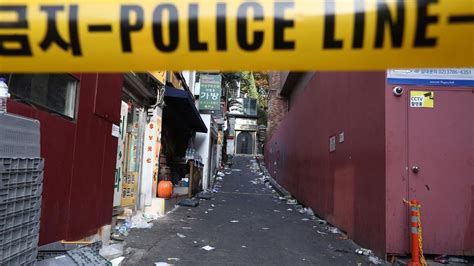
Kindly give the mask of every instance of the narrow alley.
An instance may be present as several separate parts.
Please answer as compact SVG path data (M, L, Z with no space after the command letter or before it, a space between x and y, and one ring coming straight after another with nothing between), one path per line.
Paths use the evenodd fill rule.
M289 205L259 179L259 173L251 170L252 165L255 161L253 157L234 157L232 168L224 170L226 174L222 181L216 183L216 188L220 192L214 193L211 200L201 200L199 206L194 208L179 207L156 221L151 229L133 229L125 240L126 256L125 265L153 265L158 262L181 265L346 265L369 264L369 257L358 255L354 251L359 247L339 233L332 233L335 229L311 219L295 210L294 205ZM208 251L202 248L207 246L216 249Z

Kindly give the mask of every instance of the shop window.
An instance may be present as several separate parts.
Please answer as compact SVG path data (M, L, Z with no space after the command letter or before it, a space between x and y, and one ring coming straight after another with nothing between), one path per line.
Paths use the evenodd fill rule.
M73 119L75 118L76 102L78 84L78 80L72 76L67 74L11 74L9 81L9 91L13 98L21 100L47 109L53 112L67 117Z

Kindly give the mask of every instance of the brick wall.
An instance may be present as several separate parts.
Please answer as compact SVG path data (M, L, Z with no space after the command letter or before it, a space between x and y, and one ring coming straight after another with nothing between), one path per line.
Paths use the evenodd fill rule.
M268 100L268 113L267 136L266 140L270 140L273 133L278 127L280 123L287 114L288 106L287 99L278 95L284 82L289 73L285 72L270 72L270 84Z

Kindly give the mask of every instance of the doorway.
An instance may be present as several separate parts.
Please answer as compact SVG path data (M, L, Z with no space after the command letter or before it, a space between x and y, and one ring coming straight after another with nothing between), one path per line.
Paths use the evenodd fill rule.
M242 132L238 134L237 139L237 153L240 154L253 154L253 139L252 135L248 132Z
M472 219L472 190L474 183L473 155L474 151L474 121L473 117L474 95L471 90L443 89L426 89L412 88L408 100L408 147L409 195L410 199L417 199L421 204L421 217L423 236L424 252L431 254L446 254L460 255L459 251L472 252L472 247L468 247L473 240ZM427 102L414 97L428 97Z

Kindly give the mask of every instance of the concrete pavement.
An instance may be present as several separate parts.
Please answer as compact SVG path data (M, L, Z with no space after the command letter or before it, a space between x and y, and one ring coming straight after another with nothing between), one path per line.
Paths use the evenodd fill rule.
M255 182L258 175L250 170L252 157L235 157L232 169L226 170L230 174L225 176L219 192L214 194L212 200L202 200L197 208L179 207L164 217L157 220L151 229L132 229L126 240L127 257L125 265L153 265L158 262L180 265L347 265L370 265L368 257L355 254L357 247L351 240L337 239L342 235L330 233L326 227L298 212L284 201L278 199L278 195L260 182ZM207 245L215 247L211 252L201 248Z

